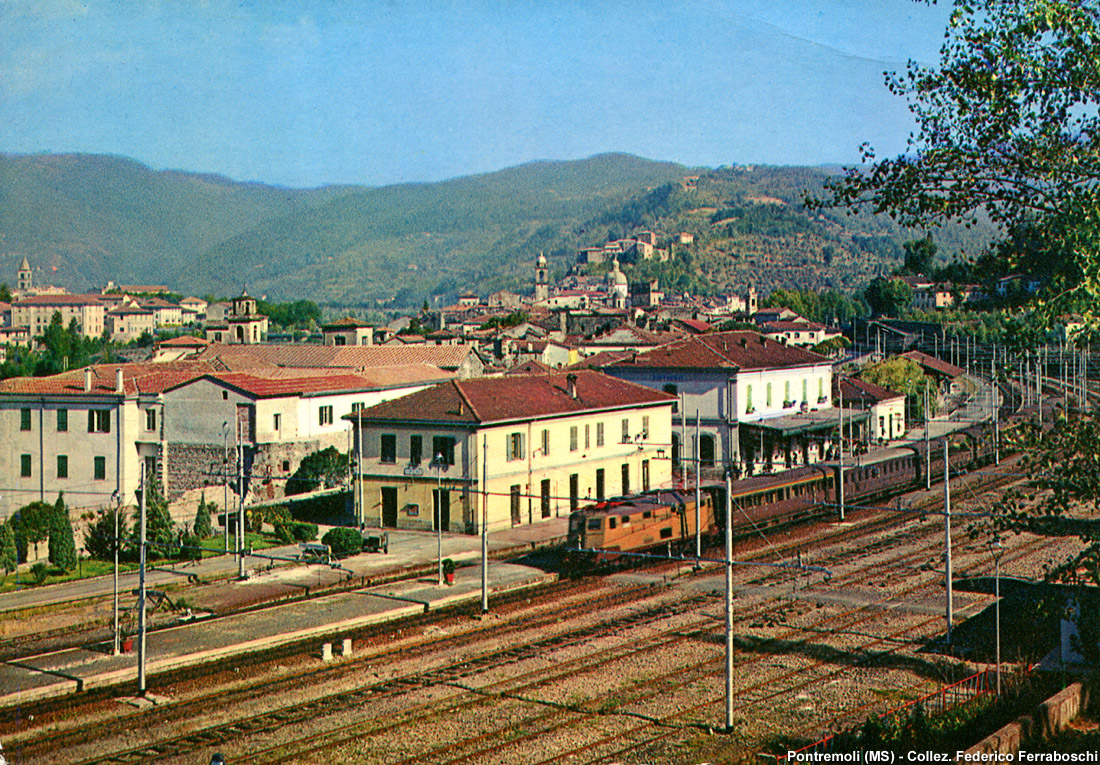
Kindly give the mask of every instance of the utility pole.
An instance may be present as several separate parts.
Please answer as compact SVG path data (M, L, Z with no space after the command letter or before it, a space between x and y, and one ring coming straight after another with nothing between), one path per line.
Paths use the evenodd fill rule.
M727 732L733 729L733 682L734 660L733 631L733 599L732 554L733 541L732 530L732 472L727 470L726 477L725 562L726 589L725 594L726 605L725 620L726 654L726 665L725 669L726 691L725 726Z
M945 569L946 605L947 643L952 644L953 604L951 542L950 484L949 477L950 470L949 457L949 440L946 436L943 441L944 461L944 496L945 518Z
M695 476L695 509L696 545L696 568L700 567L699 560L701 558L700 501L701 488L700 490L701 478L700 472L701 464L697 457ZM700 440L700 412L697 407L696 414L696 424L695 443L697 451Z
M144 696L146 692L146 598L147 522L147 466L144 459L141 464L141 486L139 532L139 629L138 652L138 694Z
M926 476L926 490L930 490L931 486L931 468L930 455L931 453L930 440L931 411L930 406L931 401L927 379L924 393L925 407L925 434L926 468L925 472Z
M996 376L995 349L994 350L994 357L991 361L991 379L990 383L993 431L993 438L995 465L1000 465L999 452L999 408L997 398Z
M224 547L226 555L230 553L229 530L229 525L230 511L228 503L228 447L227 443L228 433L228 422L224 420L222 428L223 436L223 513Z
M680 396L681 430L680 447L680 462L681 478L683 486L686 491L687 483L687 463L686 456L687 452L686 419L686 395L681 391Z
M841 523L845 520L845 493L844 486L845 482L844 469L844 414L842 380L838 385L839 397L839 424L838 422L839 438L838 496L839 502L839 519Z
M119 516L121 504L121 497L116 491L115 495L114 520L114 535L113 539L114 557L113 587L114 593L113 601L114 611L114 628L113 655L120 655L119 592L119 551L120 521Z
M243 498L243 447L240 436L240 427L238 423L237 464L238 522L237 548L238 556L238 578L244 579L244 544L245 536Z
M488 501L489 497L487 483L487 436L483 434L482 451L482 519L481 550L482 554L481 567L481 580L482 588L481 599L482 613L489 612L488 591Z

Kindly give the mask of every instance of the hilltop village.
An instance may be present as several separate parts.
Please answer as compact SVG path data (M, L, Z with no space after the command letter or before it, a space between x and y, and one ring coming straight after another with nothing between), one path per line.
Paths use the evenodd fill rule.
M577 264L610 263L607 274L587 277L579 267L553 285L543 255L532 262L530 293L460 294L456 303L377 327L350 316L329 321L305 342L276 342L248 291L224 303L171 295L168 285L109 285L91 295L40 286L24 257L10 304L0 304L8 349L34 345L57 323L88 338L106 337L122 342L154 337L152 344L126 347L118 359L39 377L16 377L0 382L5 449L0 452L1 520L31 502L48 502L60 495L90 523L98 511L135 496L144 474L168 501L181 527L186 527L203 497L220 498L226 506L268 505L292 493L304 459L332 448L345 457L343 472L326 483L348 491L349 514L360 526L478 532L478 491L486 495L488 528L506 528L567 515L584 503L682 484L690 474L746 478L836 459L842 418L852 452L906 437L912 406L903 392L833 372L837 363L880 361L887 346L910 355L910 363L933 384L934 405L943 408L967 386L965 369L919 352L922 340L930 351L934 338L877 322L843 335L841 327L812 322L785 307L760 309L756 290L710 298L663 292L656 280L630 285L619 261L668 258L653 231L578 252Z

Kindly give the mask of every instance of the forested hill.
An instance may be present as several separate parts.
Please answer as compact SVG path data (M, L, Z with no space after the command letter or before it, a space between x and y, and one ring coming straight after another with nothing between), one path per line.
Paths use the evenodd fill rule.
M370 188L346 186L296 190L233 181L217 176L153 170L128 159L91 155L0 156L0 281L13 282L18 261L26 254L42 282L83 289L106 283L166 283L183 292L229 294L247 285L250 292L276 299L307 298L340 307L413 307L436 294L449 297L466 288L484 294L496 288L527 288L534 256L542 251L559 274L573 262L577 249L648 228L668 237L684 230L695 235L695 244L681 252L679 271L693 273L706 288L828 285L851 288L898 264L901 242L917 234L900 230L885 219L843 215L811 216L800 207L803 192L818 190L827 173L820 169L747 167L700 170L616 153L576 161L532 163L496 172L442 182ZM943 252L980 249L990 232L957 230L937 234Z

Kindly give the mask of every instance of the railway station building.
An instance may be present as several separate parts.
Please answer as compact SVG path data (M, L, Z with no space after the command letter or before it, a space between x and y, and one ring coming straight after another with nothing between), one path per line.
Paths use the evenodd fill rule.
M365 526L478 533L484 519L489 529L507 528L565 516L584 503L671 485L671 436L673 396L588 370L450 381L349 415L355 435L358 484L355 488L361 521Z
M728 468L737 476L775 472L827 459L840 418L832 405L832 365L828 359L805 349L793 347L752 331L731 331L692 336L608 364L602 369L612 376L659 390L676 397L672 454L677 467L684 461L701 466L704 476L718 477ZM695 437L696 421L700 435Z
M345 452L350 447L350 424L341 417L355 410L420 390L452 377L452 373L424 364L359 370L258 367L243 371L227 371L206 360L97 365L44 378L14 378L0 382L0 480L5 488L0 494L0 521L32 501L52 502L61 491L71 509L98 509L116 503L133 504L140 485L142 467L171 501L189 490L235 484L239 463L246 502L282 496L286 481L307 454L332 445Z

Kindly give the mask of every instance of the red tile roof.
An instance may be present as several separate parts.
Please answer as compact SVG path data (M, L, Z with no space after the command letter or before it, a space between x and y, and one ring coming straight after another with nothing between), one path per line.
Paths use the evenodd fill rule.
M202 338L184 335L164 340L158 344L162 347L172 347L195 348L200 348L209 345L209 341Z
M669 343L659 348L612 363L609 367L684 369L767 369L828 364L826 358L810 351L782 344L753 331L733 331L692 336Z
M339 367L356 369L415 364L429 364L445 369L456 369L464 363L471 352L471 348L465 345L445 346L332 346L288 344L231 345L212 344L196 357L201 360L217 361L227 370L242 370L267 366L296 367Z
M900 398L905 395L859 378L843 377L838 380L839 389L843 392L845 402L875 403Z
M429 421L471 425L529 419L633 406L668 404L674 400L672 395L613 378L598 372L581 370L576 372L576 398L569 397L567 373L520 375L452 381L362 410L359 414L364 422L381 421Z
M64 294L62 295L45 295L24 297L13 302L13 307L38 305L47 306L68 306L101 305L105 303L97 296Z
M205 375L205 379L222 383L257 398L271 398L291 396L307 396L312 394L376 390L409 385L438 383L450 379L451 375L429 365L412 365L373 369L367 374L333 369L295 370L285 369L248 372L221 372Z
M125 394L153 394L160 393L213 371L209 363L189 361L180 362L103 364L92 366L92 386L90 391L85 391L84 383L85 375L84 368L75 369L64 373L48 377L12 378L0 382L0 395L87 395L91 396L116 395L116 369L122 369Z
M919 351L910 351L900 355L919 364L923 367L937 372L945 376L953 378L959 377L966 374L966 370L954 365Z

